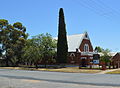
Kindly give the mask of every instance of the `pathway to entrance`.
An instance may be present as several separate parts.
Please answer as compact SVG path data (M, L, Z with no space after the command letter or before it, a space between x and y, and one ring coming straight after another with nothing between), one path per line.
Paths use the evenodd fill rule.
M120 70L120 68L116 69L112 69L106 70L95 74L106 74L108 72L117 71L115 70Z

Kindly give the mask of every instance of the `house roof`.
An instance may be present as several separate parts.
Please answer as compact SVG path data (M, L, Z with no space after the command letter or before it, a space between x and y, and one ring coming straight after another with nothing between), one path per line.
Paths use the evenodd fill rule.
M118 53L116 52L109 52L108 55L110 56L114 56ZM120 53L119 52L119 54L120 54Z
M110 56L114 56L118 53L116 52L109 52L108 55ZM104 56L104 53L101 52L97 53L101 56Z
M85 37L87 34L87 39L89 39L87 32L86 32L82 34L80 34L68 35L67 38L68 48L68 52L76 52L76 49L79 49L80 45L81 45L82 41ZM56 37L55 39L57 39Z
M114 60L120 60L120 52L119 52L115 54L111 59Z

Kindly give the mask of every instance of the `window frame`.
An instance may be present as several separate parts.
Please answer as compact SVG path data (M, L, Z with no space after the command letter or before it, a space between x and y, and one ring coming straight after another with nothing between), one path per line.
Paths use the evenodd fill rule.
M84 52L89 52L89 45L88 44L84 44Z

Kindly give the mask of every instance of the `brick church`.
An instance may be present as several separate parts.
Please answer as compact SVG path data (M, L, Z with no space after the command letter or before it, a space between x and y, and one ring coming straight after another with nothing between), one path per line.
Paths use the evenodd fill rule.
M94 64L97 64L95 65L99 64L99 60L98 58L94 58L95 54L96 56L98 55L97 52L94 52L93 47L88 34L86 31L85 33L81 34L79 34L67 36L68 48L68 58L67 63L69 64L80 65L82 67L90 66Z

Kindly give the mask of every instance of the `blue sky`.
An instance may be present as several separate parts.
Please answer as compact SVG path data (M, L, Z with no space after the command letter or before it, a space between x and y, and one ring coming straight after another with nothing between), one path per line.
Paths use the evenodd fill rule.
M1 4L0 5L1 10L0 11L0 19L6 19L8 20L10 24L12 24L16 22L21 22L27 29L27 33L29 33L31 37L32 36L37 35L41 33L46 33L46 32L50 33L53 37L57 36L58 26L58 16L59 8L63 8L64 10L66 25L67 33L68 35L75 34L83 33L86 31L87 31L94 47L96 46L100 46L104 48L108 48L113 51L120 51L120 6L120 0L0 0Z

